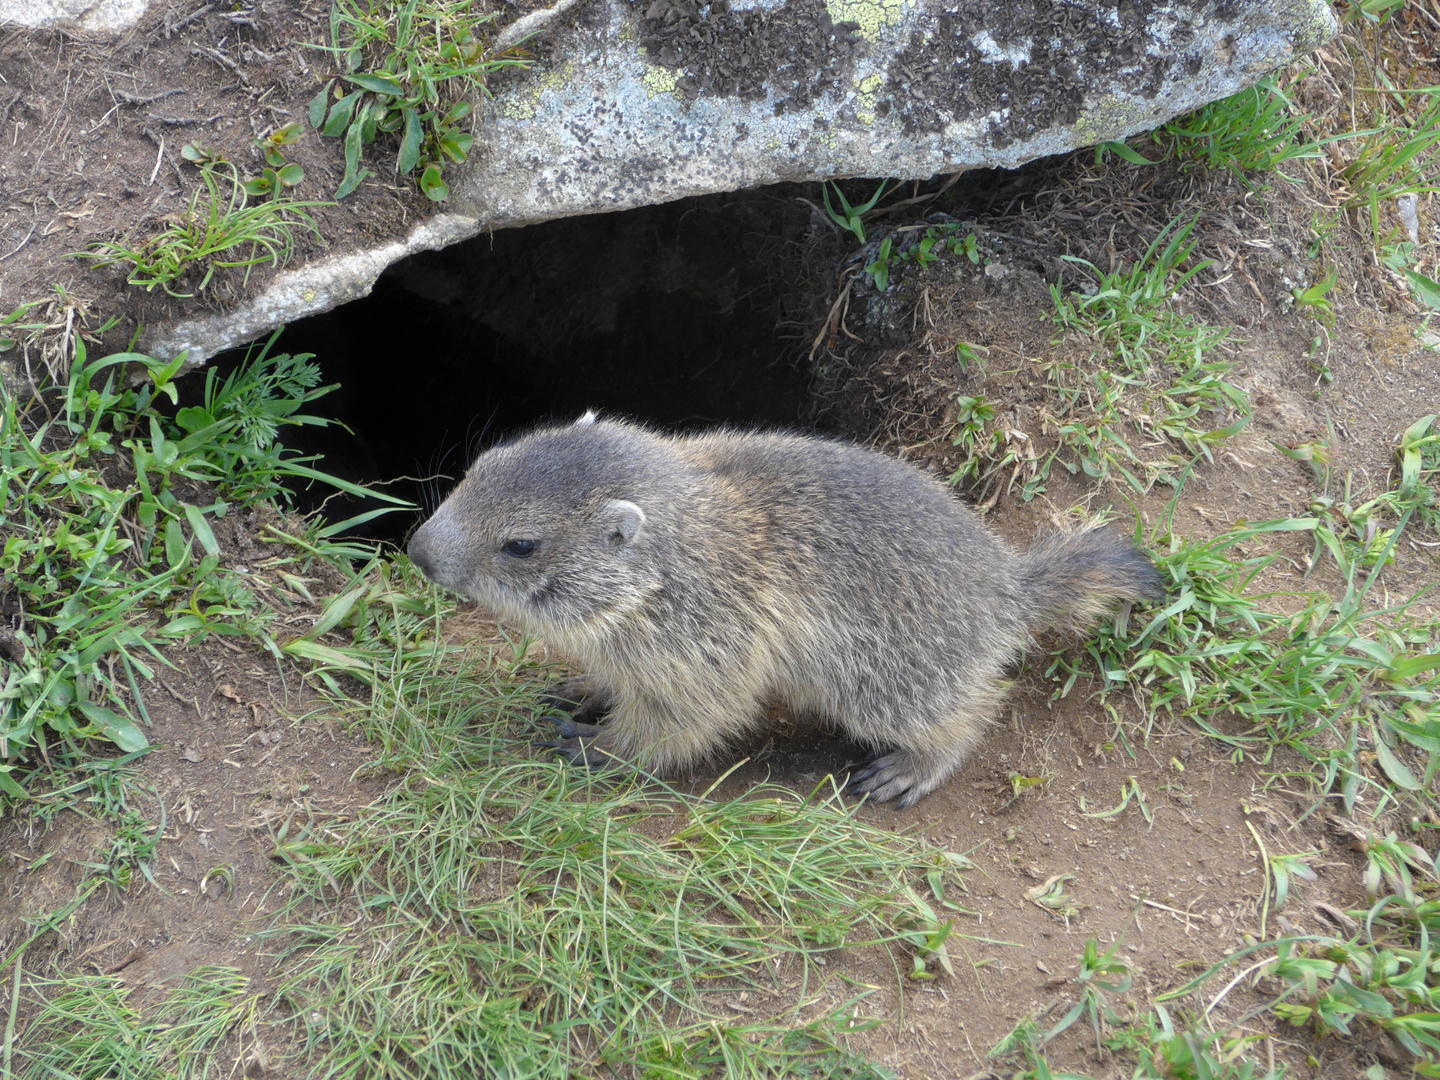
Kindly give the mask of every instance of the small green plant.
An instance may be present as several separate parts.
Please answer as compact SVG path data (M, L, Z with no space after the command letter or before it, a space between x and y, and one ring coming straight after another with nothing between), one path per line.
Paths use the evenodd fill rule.
M207 288L217 268L245 268L247 279L250 268L264 263L277 267L287 264L294 251L295 231L302 228L321 240L319 229L308 211L326 203L298 201L279 194L267 201L247 206L247 193L232 163L213 160L201 165L202 188L194 193L187 208L174 216L168 225L150 239L103 241L74 256L94 261L97 266L122 265L128 268L127 283L153 290L158 286L174 297L189 297ZM190 291L181 292L171 286L193 272L201 275Z
M889 278L889 268L892 255L892 238L887 237L880 243L875 259L864 268L866 274L870 276L877 291L883 292L888 288Z
M1440 497L1436 486L1440 481L1440 414L1430 414L1411 425L1402 435L1397 453L1400 475L1391 505L1397 515L1413 514L1420 523L1432 530L1440 529Z
M1328 295L1337 283L1336 271L1331 270L1320 280L1306 288L1297 287L1292 292L1297 308L1310 311L1324 325L1333 327L1335 319L1333 303L1328 299Z
M907 249L901 255L902 259L909 261L913 260L921 270L927 269L933 264L938 261L945 248L946 241L944 237L938 236L934 228L929 228L925 235L915 247Z
M1091 936L1085 944L1076 974L1076 983L1080 991L1078 999L1072 1007L1043 1038L1048 1043L1085 1015L1090 1015L1096 1038L1097 1050L1102 1049L1103 1032L1107 1025L1118 1022L1119 1018L1105 1002L1105 994L1124 994L1130 989L1132 978L1129 966L1123 959L1116 957L1120 947L1119 941L1102 954L1095 938Z
M1361 20L1377 25L1385 22L1392 15L1403 8L1405 0L1351 0L1345 7L1345 23L1353 23Z
M528 61L515 56L487 57L480 34L494 15L477 11L472 0L338 0L331 9L329 51L339 69L309 104L309 122L325 136L343 139L345 171L334 198L349 196L372 172L361 166L361 151L383 134L398 137L397 169L402 176L418 172L419 189L434 202L445 201L450 191L442 175L448 163L466 161L475 137L462 127L474 110L469 95L485 92L486 77L504 68L528 65Z
M956 395L957 412L951 443L963 457L947 481L953 485L980 481L1013 460L1013 455L1003 455L1004 435L992 428L996 415L995 407L980 396Z
M1407 903L1413 904L1418 902L1413 878L1417 875L1435 882L1435 865L1428 853L1415 842L1399 840L1394 831L1381 838L1370 831L1359 844L1366 859L1362 880L1367 892L1378 897L1383 886Z
M279 127L268 135L255 139L255 145L262 150L266 164L260 176L247 181L243 185L247 194L253 197L269 197L273 200L280 198L283 193L303 181L304 171L299 165L287 162L283 149L301 138L302 126L297 122Z
M21 304L8 314L0 318L0 354L15 349L21 338L42 330L47 326L44 322L32 322L26 321L32 311L44 302L37 300Z
M989 350L985 347L961 341L955 344L956 361L961 371L967 374L973 367L983 373L983 366L984 356Z
M832 181L822 186L822 196L826 210L832 221L842 229L851 233L862 244L867 243L863 221L864 215L872 210L884 193L890 181L886 180L882 182L869 199L862 204L852 206L837 182ZM833 187L835 199L833 204L830 196ZM835 210L835 202L839 204L840 210Z
M1119 804L1108 810L1084 813L1085 817L1103 819L1118 816L1129 806L1133 799L1147 822L1153 821L1153 816L1137 778L1131 775L1122 785Z

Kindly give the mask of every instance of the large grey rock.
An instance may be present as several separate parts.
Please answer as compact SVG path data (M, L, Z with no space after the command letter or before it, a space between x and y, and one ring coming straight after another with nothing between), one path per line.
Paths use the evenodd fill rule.
M32 27L59 26L97 33L118 33L135 24L148 8L147 0L0 0L0 26L8 23Z
M564 26L550 28L544 63L499 82L471 159L450 174L452 194L443 224L424 224L409 238L366 255L333 258L278 277L266 292L236 312L154 331L144 344L161 355L188 347L197 361L290 319L326 309L367 290L385 263L409 251L494 229L778 182L867 176L917 178L985 166L1013 167L1036 158L1131 135L1239 89L1324 42L1336 29L1325 0L1018 0L1000 5L977 0L712 0L585 0Z

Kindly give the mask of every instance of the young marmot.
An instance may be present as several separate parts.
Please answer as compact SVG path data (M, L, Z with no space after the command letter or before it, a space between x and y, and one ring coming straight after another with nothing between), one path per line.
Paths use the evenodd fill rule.
M672 770L711 757L756 724L768 703L833 723L878 752L850 780L847 791L910 806L948 777L982 736L1005 688L1003 674L1037 627L1086 625L1115 600L1160 599L1165 593L1155 567L1125 539L1098 529L1050 537L1020 554L1005 546L940 482L908 464L840 442L791 435L724 431L676 438L588 414L573 425L541 429L484 453L408 546L411 559L432 581L472 598L502 621L542 637L581 664L586 674L552 689L549 702L577 715L551 717L561 740L550 744L571 762L597 766L619 760L649 770Z

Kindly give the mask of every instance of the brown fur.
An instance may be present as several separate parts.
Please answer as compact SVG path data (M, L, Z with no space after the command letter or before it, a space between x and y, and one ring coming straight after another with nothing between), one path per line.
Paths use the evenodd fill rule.
M575 425L541 430L487 452L409 545L412 559L433 581L470 596L502 620L541 635L580 663L586 675L554 689L555 703L577 710L574 717L555 716L561 754L592 766L620 759L656 771L707 761L754 727L766 702L830 721L878 752L851 780L850 790L909 806L951 774L983 733L1005 690L1004 672L1037 626L1084 626L1115 600L1163 596L1155 568L1123 538L1094 530L1048 538L1023 554L1009 549L941 484L913 467L846 444L781 434L712 433L678 439L587 416Z

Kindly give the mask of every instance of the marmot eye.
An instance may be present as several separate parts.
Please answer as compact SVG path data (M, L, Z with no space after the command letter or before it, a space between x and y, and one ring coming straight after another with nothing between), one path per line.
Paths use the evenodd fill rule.
M507 542L502 549L506 554L518 558L528 558L534 551L537 543L533 540L523 539L518 539Z

